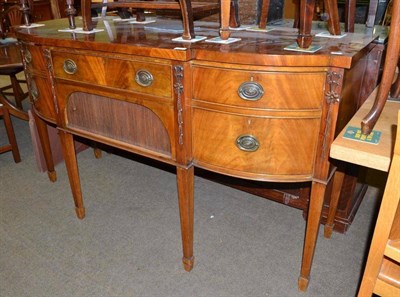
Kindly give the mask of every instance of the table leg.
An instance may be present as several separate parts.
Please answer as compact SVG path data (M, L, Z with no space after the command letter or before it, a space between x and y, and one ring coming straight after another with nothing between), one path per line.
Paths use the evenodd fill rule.
M306 291L308 286L312 262L315 250L316 243L318 235L323 204L326 187L326 185L322 183L313 181L312 184L308 216L307 220L305 240L303 250L303 256L302 261L301 272L300 276L298 280L298 286L301 291Z
M194 214L194 168L193 166L189 168L183 168L177 167L177 183L178 191L179 207L180 215L181 229L183 252L183 256L182 260L185 271L191 271L193 267L194 263L193 248L193 236Z
M334 221L340 196L344 178L345 177L344 168L338 169L340 168L337 168L334 175L333 180L332 192L329 207L328 215L327 217L327 221L324 228L324 234L325 238L330 238L332 234L334 226Z
M78 168L75 150L74 144L73 135L64 131L59 130L59 136L61 141L63 153L70 184L74 200L76 214L79 219L83 219L85 216L85 209L83 204L81 188Z
M297 41L298 46L302 48L307 48L311 45L312 39L311 31L312 25L312 21L314 12L315 4L315 0L301 0L300 4L299 27L299 32L298 36Z
M38 133L39 139L41 144L42 150L46 165L47 169L47 173L50 181L55 182L57 179L57 177L54 165L49 137L48 131L47 129L47 125L44 120L43 120L39 117L37 115L33 109L32 111L33 117L35 122Z

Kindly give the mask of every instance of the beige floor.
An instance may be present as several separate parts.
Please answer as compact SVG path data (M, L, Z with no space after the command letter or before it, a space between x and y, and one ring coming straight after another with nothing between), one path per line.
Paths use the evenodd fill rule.
M50 183L46 174L37 172L28 123L15 119L14 124L23 162L15 165L9 153L0 154L0 297L27 296L31 297L134 296L230 296L355 296L362 273L377 204L380 197L380 185L384 178L380 173L368 174L367 180L371 185L347 234L334 233L331 240L324 239L321 229L313 265L311 282L307 294L297 291L297 278L299 274L305 224L301 211L196 177L195 182L195 268L188 274L181 266L181 245L175 176L174 172L142 163L132 155L128 158L105 153L101 159L94 159L91 149L78 154L83 195L88 215L82 222L75 217L72 198L64 163L56 166L58 181ZM4 139L4 127L0 122L0 144Z

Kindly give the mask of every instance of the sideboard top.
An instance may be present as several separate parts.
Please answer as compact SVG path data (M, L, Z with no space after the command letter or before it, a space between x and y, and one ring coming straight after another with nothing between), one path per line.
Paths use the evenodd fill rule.
M237 42L229 44L217 44L201 41L196 43L176 42L171 39L179 37L182 32L182 25L180 20L176 20L157 18L156 22L147 24L130 24L126 22L117 22L108 17L104 19L94 20L95 28L103 31L90 34L63 32L58 30L68 28L68 19L60 19L43 22L44 26L32 28L18 28L17 37L22 40L50 46L56 46L99 51L138 55L157 58L163 58L182 61L197 60L223 62L254 65L277 66L327 66L348 68L370 49L372 41L378 37L375 31L358 30L357 33L349 33L341 38L330 38L314 36L313 44L323 47L315 53L307 53L284 50L285 47L295 43L298 31L292 28L289 22L275 26L270 26L274 30L267 32L258 32L242 30L232 31L231 37L242 39ZM195 36L204 36L208 39L218 36L219 24L210 22L195 21ZM313 30L313 34L327 30L318 27ZM81 26L81 20L77 17L77 27Z

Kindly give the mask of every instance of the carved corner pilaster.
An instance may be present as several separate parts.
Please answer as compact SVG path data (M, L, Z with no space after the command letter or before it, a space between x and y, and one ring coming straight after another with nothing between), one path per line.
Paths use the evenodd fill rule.
M183 134L184 136L183 127L183 112L182 99L184 90L183 79L184 74L184 70L183 66L178 65L173 67L175 81L174 84L174 91L176 95L176 108L177 112L178 130L178 143L183 146Z
M333 108L338 105L339 105L341 97L342 86L343 82L343 73L341 70L335 71L336 70L331 70L327 72L326 79L326 86L325 99L327 107L327 112L325 118L325 126L323 138L322 153L322 158L327 159L329 155L329 149L330 145L333 140L334 134L337 118L338 108Z
M55 83L53 69L53 65L51 55L51 51L48 49L44 49L43 52L45 58L47 70L48 70L48 75L50 80L52 96L53 101L55 108L56 113L58 114L59 112L59 108L58 106L56 92L55 87Z

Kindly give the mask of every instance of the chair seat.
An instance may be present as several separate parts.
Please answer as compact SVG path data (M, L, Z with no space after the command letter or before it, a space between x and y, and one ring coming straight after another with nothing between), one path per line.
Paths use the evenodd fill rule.
M4 66L0 65L0 75L8 75L17 74L25 69L22 63L17 63L19 64L8 65Z

